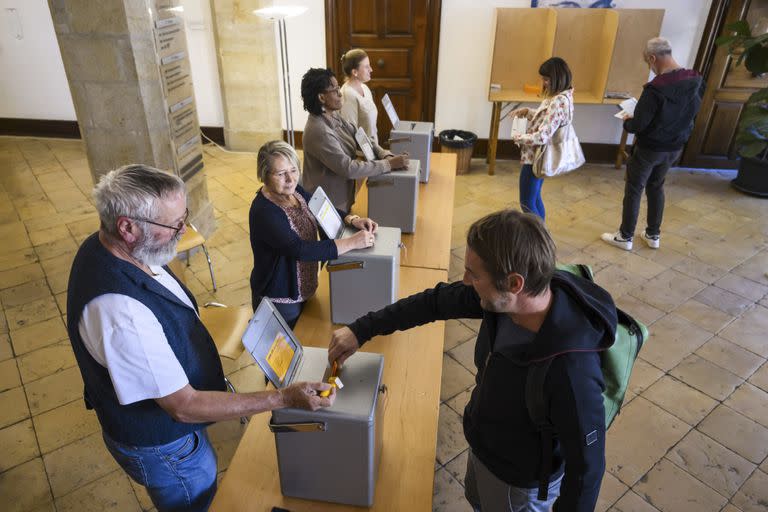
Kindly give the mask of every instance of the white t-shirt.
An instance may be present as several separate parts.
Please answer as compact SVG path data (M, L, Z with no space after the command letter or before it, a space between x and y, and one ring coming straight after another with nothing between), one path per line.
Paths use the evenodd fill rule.
M181 389L190 382L169 344L160 323L150 309L135 299L122 294L106 294L93 299L85 306L78 327L80 335L88 351L95 360L107 369L120 404L125 405L147 399L161 398ZM193 310L193 304L176 280L161 267L151 267L155 280L166 288Z

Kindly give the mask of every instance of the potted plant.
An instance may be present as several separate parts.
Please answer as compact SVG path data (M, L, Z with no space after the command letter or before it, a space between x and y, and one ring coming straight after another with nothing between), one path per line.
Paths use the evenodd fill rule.
M736 148L741 158L737 176L732 182L733 186L741 191L761 197L768 197L768 87L754 92L745 103L738 126L735 140ZM738 55L737 66L743 62L747 70L755 76L760 76L768 71L768 33L753 36L747 21L740 20L725 27L732 34L719 37L715 43L720 46L728 45L728 50L731 55Z

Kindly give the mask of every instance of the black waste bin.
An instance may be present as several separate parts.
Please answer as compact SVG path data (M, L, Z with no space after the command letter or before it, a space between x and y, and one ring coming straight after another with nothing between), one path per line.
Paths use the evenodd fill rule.
M477 138L477 135L471 132L460 130L455 130L444 130L440 132L439 136L441 152L457 154L457 174L464 174L468 172L472 155Z

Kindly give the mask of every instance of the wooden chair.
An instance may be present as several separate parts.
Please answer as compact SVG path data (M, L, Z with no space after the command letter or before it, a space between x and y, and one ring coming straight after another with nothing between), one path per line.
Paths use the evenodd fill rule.
M205 304L205 307L200 309L200 318L211 336L221 357L236 360L241 356L245 349L242 343L242 337L253 314L251 306L228 307L219 303L211 302ZM232 383L225 376L225 382L230 392L236 392ZM241 424L245 424L249 419L241 416Z
M212 281L213 291L217 291L217 287L214 275L211 258L205 244L206 240L204 236L196 229L194 225L189 224L184 234L179 241L177 245L177 253L187 252L187 267L190 264L189 251L197 247L201 247L205 255L208 265Z

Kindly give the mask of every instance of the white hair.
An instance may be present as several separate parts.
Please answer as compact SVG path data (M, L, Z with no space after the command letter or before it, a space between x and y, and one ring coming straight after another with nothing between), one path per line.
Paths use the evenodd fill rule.
M156 214L156 201L177 193L186 191L184 183L179 177L152 167L139 164L131 164L111 171L101 177L92 194L101 221L101 229L111 236L117 236L117 218L123 216L135 219L154 219Z
M647 41L645 50L644 52L647 57L653 55L658 57L661 56L671 55L672 51L671 45L668 39L661 37L656 37Z

